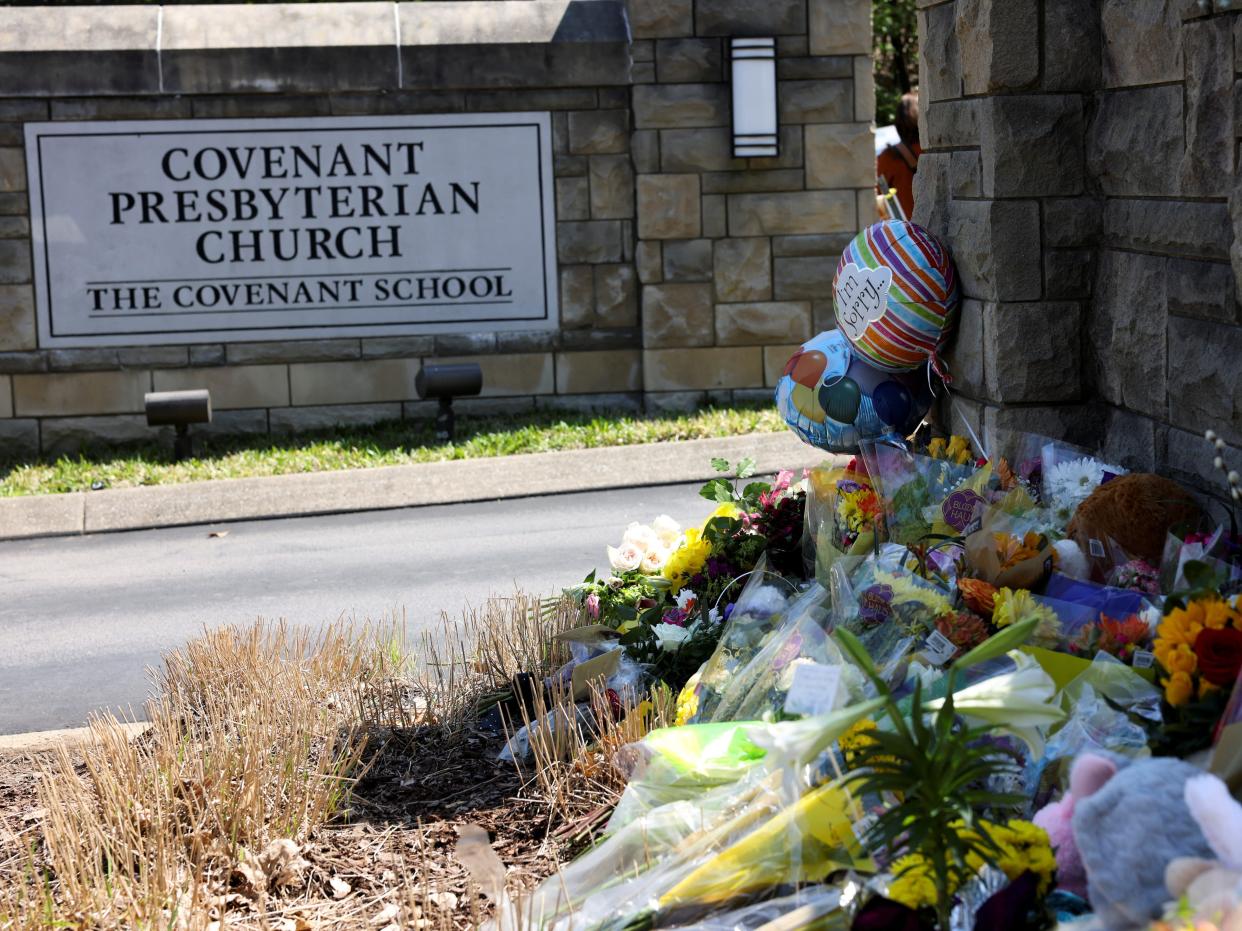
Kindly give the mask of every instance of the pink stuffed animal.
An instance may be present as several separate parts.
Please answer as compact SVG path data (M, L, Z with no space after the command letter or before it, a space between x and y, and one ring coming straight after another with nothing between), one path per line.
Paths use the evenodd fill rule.
M1059 801L1050 803L1035 814L1032 822L1047 832L1057 860L1057 886L1083 898L1087 898L1087 874L1073 834L1072 823L1076 799L1088 796L1098 789L1115 771L1107 761L1095 756L1083 756L1072 769L1069 788Z

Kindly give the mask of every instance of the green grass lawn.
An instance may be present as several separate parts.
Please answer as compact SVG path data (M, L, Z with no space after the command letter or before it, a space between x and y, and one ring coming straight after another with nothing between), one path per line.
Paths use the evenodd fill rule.
M689 414L637 415L626 413L575 414L559 412L537 412L517 417L458 417L456 445L438 444L429 421L398 421L281 437L196 437L196 458L179 463L171 462L171 445L148 444L60 458L55 461L16 462L0 465L0 497L295 473L351 469L563 450L618 446L782 431L785 427L773 406L710 408Z

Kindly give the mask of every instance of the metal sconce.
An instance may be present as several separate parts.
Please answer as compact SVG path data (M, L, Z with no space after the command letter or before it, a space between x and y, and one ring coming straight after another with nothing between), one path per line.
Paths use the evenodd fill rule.
M732 38L730 44L732 95L733 153L735 157L770 157L779 155L776 74L776 40L772 38Z

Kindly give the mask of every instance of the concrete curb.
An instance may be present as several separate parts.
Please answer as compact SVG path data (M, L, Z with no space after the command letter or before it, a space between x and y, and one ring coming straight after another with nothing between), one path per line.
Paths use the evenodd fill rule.
M821 463L827 454L801 443L792 433L783 433L545 453L344 471L300 474L0 499L0 540L73 535L248 520L281 518L471 502L688 482L712 477L711 459L719 457L733 462L750 455L763 475L782 469L800 470Z
M0 757L10 757L33 753L52 751L60 746L73 747L83 746L91 742L91 731L89 727L76 728L8 735L0 735ZM131 737L139 735L149 727L148 723L139 722L135 723L122 723L122 728L130 733Z

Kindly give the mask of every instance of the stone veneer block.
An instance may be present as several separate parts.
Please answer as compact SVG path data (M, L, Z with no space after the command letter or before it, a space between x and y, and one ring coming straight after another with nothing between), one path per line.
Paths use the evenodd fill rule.
M666 281L711 281L713 269L713 242L709 239L667 241L663 244L663 276Z
M693 0L626 0L631 30L635 39L644 39L687 36L694 34L694 19Z
M1145 2L1141 0L1100 0L1099 18L1102 41L1102 77L1105 88L1183 81L1184 77L1182 51L1181 19L1175 2Z
M287 406L290 402L289 370L285 365L255 365L156 371L153 376L153 390L160 391L197 389L206 388L210 391L213 408L250 408Z
M151 389L151 373L144 371L121 371L28 375L15 375L12 384L15 415L19 417L135 413L144 410L144 394Z
M792 356L802 347L800 343L768 346L763 347L764 373L765 386L774 387L783 374L784 367Z
M983 101L980 113L980 136L982 159L982 191L984 197L1019 197L1064 196L1080 194L1084 186L1084 124L1082 98L1078 95L1014 95L992 97Z
M589 110L569 112L568 117L569 152L582 155L619 154L627 152L629 148L629 118L627 110Z
M725 237L727 233L727 203L725 195L717 195L705 194L702 199L702 234L706 237L716 239Z
M285 434L316 430L323 430L351 426L366 426L385 421L401 420L403 407L400 402L372 404L335 404L322 406L290 407L273 409L270 414L270 431L274 434Z
M11 418L13 415L13 408L12 385L10 376L0 376L0 418Z
M856 229L856 201L853 191L832 190L763 195L757 194L728 195L729 234L733 236L760 236L842 232Z
M695 13L696 30L699 35L710 36L758 35L765 36L804 34L807 30L807 12L804 0L696 0Z
M692 349L648 349L644 351L643 368L644 388L649 391L688 391L736 388L758 388L764 385L763 357L761 347L713 347Z
M636 248L636 266L639 279L642 284L657 284L663 280L663 264L661 243L657 241L640 241Z
M621 222L614 220L595 220L578 222L558 222L557 227L557 241L558 259L563 264L616 262L624 259Z
M774 295L777 300L832 300L832 285L840 254L836 256L789 257L776 258L773 263Z
M593 266L589 265L563 266L560 270L560 293L561 327L568 329L591 326L595 316Z
M724 79L722 40L717 38L678 38L658 40L655 45L655 57L658 80L662 83L718 82Z
M638 283L634 267L628 264L606 264L594 266L595 317L594 326L607 328L634 327L638 325Z
M37 347L33 288L29 285L0 285L0 351L14 351L33 350Z
M811 338L811 308L809 302L761 302L742 304L716 304L716 332L718 345L746 345L799 342Z
M953 377L953 387L956 392L976 399L985 398L987 391L985 375L989 353L985 339L984 304L978 300L966 299L960 303L956 332L945 353L945 361Z
M1101 94L1088 130L1087 150L1088 166L1102 193L1115 196L1136 195L1162 196L1172 193L1173 179L1180 175L1181 162L1185 148L1183 122L1183 85L1144 88Z
M766 301L772 298L772 248L770 239L766 237L723 239L716 243L714 265L715 292L717 300L723 302Z
M987 398L1004 403L1077 401L1081 393L1081 351L1082 305L1066 302L990 304L984 308L985 353L990 363L986 367Z
M660 130L660 167L665 172L721 172L745 169L747 160L732 157L732 132L726 127L709 127L705 128Z
M555 181L556 203L556 216L559 221L580 221L590 219L591 208L590 185L587 177L557 177Z
M703 84L642 85L633 87L633 104L636 129L675 129L695 127L729 126L729 89L726 84Z
M666 283L644 287L642 294L643 344L647 348L699 347L712 345L715 341L711 284Z
M854 188L874 186L875 162L873 138L874 134L870 124L841 123L806 126L807 188Z
M1105 249L1101 251L1095 290L1096 297L1089 321L1088 333L1096 362L1095 382L1098 392L1106 401L1155 417L1166 417L1170 394L1166 371L1176 371L1176 382L1193 385L1189 372L1168 368L1166 362L1168 347L1172 344L1167 309L1166 261L1160 257ZM1213 327L1222 335L1225 328Z
M23 148L0 148L0 192L16 192L25 191L27 186L26 167Z
M1038 38L1040 14L1039 0L960 0L955 11L958 43L964 94L975 95L1020 90L1032 85L1039 79L1040 53Z
M779 120L782 124L803 123L845 122L853 119L854 105L854 87L852 81L840 80L785 80L778 83Z
M1050 91L1092 91L1098 86L1101 70L1101 42L1099 16L1095 10L1085 11L1081 0L1043 0L1043 42L1044 58L1042 87Z
M948 240L951 244L964 295L992 301L1021 301L1038 300L1042 290L1042 261L1040 247L1039 204L1034 201L951 201L948 211Z
M872 46L871 15L871 0L808 0L809 52L816 56L833 55L870 54Z
M1171 258L1167 260L1166 279L1167 308L1170 314L1230 324L1238 322L1236 291L1236 284L1231 266L1227 263L1205 262Z
M598 352L564 352L556 354L556 390L559 394L641 391L642 383L642 352L636 349Z
M635 192L633 167L628 155L596 155L590 157L589 177L591 214L593 219L627 219L633 217Z
M1230 59L1234 41L1233 28L1230 18L1218 17L1183 26L1183 46L1186 57L1185 102L1186 118L1186 148L1180 164L1181 192L1199 196L1223 196L1229 193L1234 166L1234 122L1233 107L1236 96L1233 69Z
M1109 245L1168 255L1208 259L1227 260L1230 254L1231 230L1228 205L1218 202L1136 200L1112 198L1105 205L1103 241Z
M412 385L419 366L417 360L403 359L374 360L294 364L289 367L289 381L292 403L297 406L389 402L399 402L416 396Z
M362 338L361 343L362 358L367 359L418 357L434 354L434 337L428 336L402 336Z
M921 109L926 111L926 103L960 97L962 93L962 82L958 38L956 30L956 4L943 4L919 11L917 15L920 36L919 55L921 92L924 96L924 105ZM922 133L924 147L928 145L926 133Z
M555 386L553 356L551 352L539 353L444 357L436 360L445 364L460 363L478 363L483 372L483 385L482 396L487 398L545 394L553 393Z
M854 109L853 121L870 123L874 121L876 113L875 108L876 101L873 63L870 56L857 56L853 59Z
M295 361L301 362L358 359L361 355L360 340L356 338L350 339L316 340L291 340L280 342L234 343L227 347L227 361L233 365L281 363Z
M0 283L24 284L30 282L32 273L31 262L31 246L30 241L23 239L18 240L0 240Z
M701 232L700 197L700 177L696 174L640 175L637 185L638 232L640 239L685 239L698 238Z
M1226 441L1235 444L1242 443L1242 412L1237 399L1242 396L1242 368L1235 363L1242 353L1242 328L1224 327L1201 321L1174 317L1168 320L1168 371L1175 376L1168 381L1168 414L1155 416L1201 431L1210 428L1221 434Z

